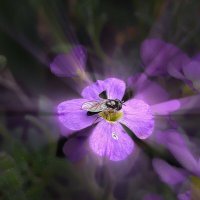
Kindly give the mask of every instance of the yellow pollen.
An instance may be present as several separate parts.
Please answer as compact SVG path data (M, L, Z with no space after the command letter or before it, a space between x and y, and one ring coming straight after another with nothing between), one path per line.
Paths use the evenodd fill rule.
M123 112L117 111L119 112L115 111L103 111L105 112L100 112L99 115L100 116L109 122L113 122L117 121L121 118L123 117Z

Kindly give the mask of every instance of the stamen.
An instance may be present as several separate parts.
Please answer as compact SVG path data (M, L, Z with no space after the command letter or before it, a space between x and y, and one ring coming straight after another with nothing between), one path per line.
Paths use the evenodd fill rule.
M123 112L109 111L103 111L105 112L100 112L99 115L100 116L109 122L115 122L119 120L119 119L123 117Z

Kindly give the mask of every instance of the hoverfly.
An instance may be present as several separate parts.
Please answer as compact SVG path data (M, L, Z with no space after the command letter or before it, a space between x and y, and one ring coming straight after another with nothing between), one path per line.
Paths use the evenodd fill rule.
M124 102L122 99L122 101L118 99L107 99L107 98L108 97L105 97L106 93L105 92L107 91L103 91L99 96L102 97L102 98L102 100L96 101L88 101L82 104L82 109L88 111L87 114L89 116L102 112L106 111L110 111L112 112L121 110L122 106ZM103 98L106 98L105 100Z

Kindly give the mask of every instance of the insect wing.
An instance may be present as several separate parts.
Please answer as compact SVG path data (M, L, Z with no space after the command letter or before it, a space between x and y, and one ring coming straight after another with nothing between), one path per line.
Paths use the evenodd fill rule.
M104 102L90 101L86 102L82 104L82 109L87 111L94 112L99 112L105 110L107 108Z

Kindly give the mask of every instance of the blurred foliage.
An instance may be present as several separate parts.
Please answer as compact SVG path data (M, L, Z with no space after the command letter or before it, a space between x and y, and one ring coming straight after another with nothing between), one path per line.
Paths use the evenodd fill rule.
M81 193L86 193L86 198L88 194L90 199L95 196L89 189L89 183L86 183L81 180L80 177L84 176L83 171L76 170L76 166L73 166L71 163L66 161L66 160L55 157L56 149L56 143L46 138L49 142L41 147L36 149L31 148L22 142L17 138L12 137L3 125L0 126L0 131L3 142L1 145L2 150L0 156L1 161L0 164L0 176L1 174L0 185L1 199L19 200L28 199L33 199L33 200L46 198L47 199L79 199L75 197L79 194L81 198ZM44 134L46 132L40 132L40 134Z

